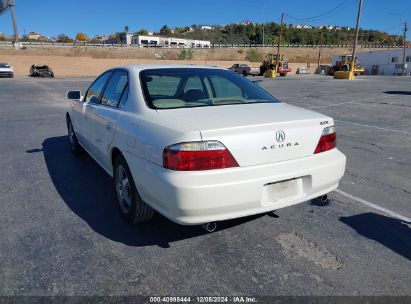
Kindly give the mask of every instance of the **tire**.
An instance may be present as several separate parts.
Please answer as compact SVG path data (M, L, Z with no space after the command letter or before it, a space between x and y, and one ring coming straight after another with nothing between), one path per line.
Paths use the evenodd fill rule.
M68 117L67 124L68 134L71 147L71 149L74 155L78 156L83 154L84 153L84 149L82 147L79 143L75 133L74 130L71 120Z
M153 209L143 201L138 192L130 170L126 161L122 155L119 155L114 162L114 184L116 192L118 205L123 216L129 224L136 224L149 221L154 216L154 209Z
M258 76L264 76L265 71L266 73L266 68L263 66L261 66L260 69L260 75Z
M248 74L247 71L244 70L242 73L242 74L245 78Z

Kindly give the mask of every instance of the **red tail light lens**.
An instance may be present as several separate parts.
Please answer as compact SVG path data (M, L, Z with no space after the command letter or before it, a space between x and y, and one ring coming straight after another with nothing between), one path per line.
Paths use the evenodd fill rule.
M206 142L197 142L176 144L165 148L163 152L163 166L168 169L182 171L194 171L218 169L237 167L239 166L237 162L227 148L219 142L215 141L210 141Z
M335 128L333 127L328 127L323 130L322 135L316 148L314 152L314 154L316 154L334 149L336 146L336 137Z

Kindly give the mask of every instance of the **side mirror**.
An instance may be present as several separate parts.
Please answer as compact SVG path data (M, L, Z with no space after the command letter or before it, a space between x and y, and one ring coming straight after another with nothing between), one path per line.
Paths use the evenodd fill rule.
M80 100L81 98L81 91L68 91L67 94L67 98L70 100Z

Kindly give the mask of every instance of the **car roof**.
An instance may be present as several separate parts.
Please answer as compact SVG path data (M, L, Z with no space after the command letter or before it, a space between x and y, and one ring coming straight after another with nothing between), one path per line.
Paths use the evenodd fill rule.
M187 68L191 68L212 69L224 69L219 67L206 65L184 64L137 64L133 65L127 65L115 67L111 68L113 69L117 69L121 68L134 71L135 72L139 72L143 70L154 69L160 69Z

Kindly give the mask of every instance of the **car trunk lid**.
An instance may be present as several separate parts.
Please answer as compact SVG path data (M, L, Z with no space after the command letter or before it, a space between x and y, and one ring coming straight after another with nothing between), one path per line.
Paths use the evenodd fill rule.
M323 129L328 126L333 125L332 119L321 114L282 103L261 103L255 104L229 105L208 107L186 108L157 111L161 115L165 115L176 120L187 124L199 130L203 140L217 140L224 144L242 167L272 163L312 156L317 145Z

